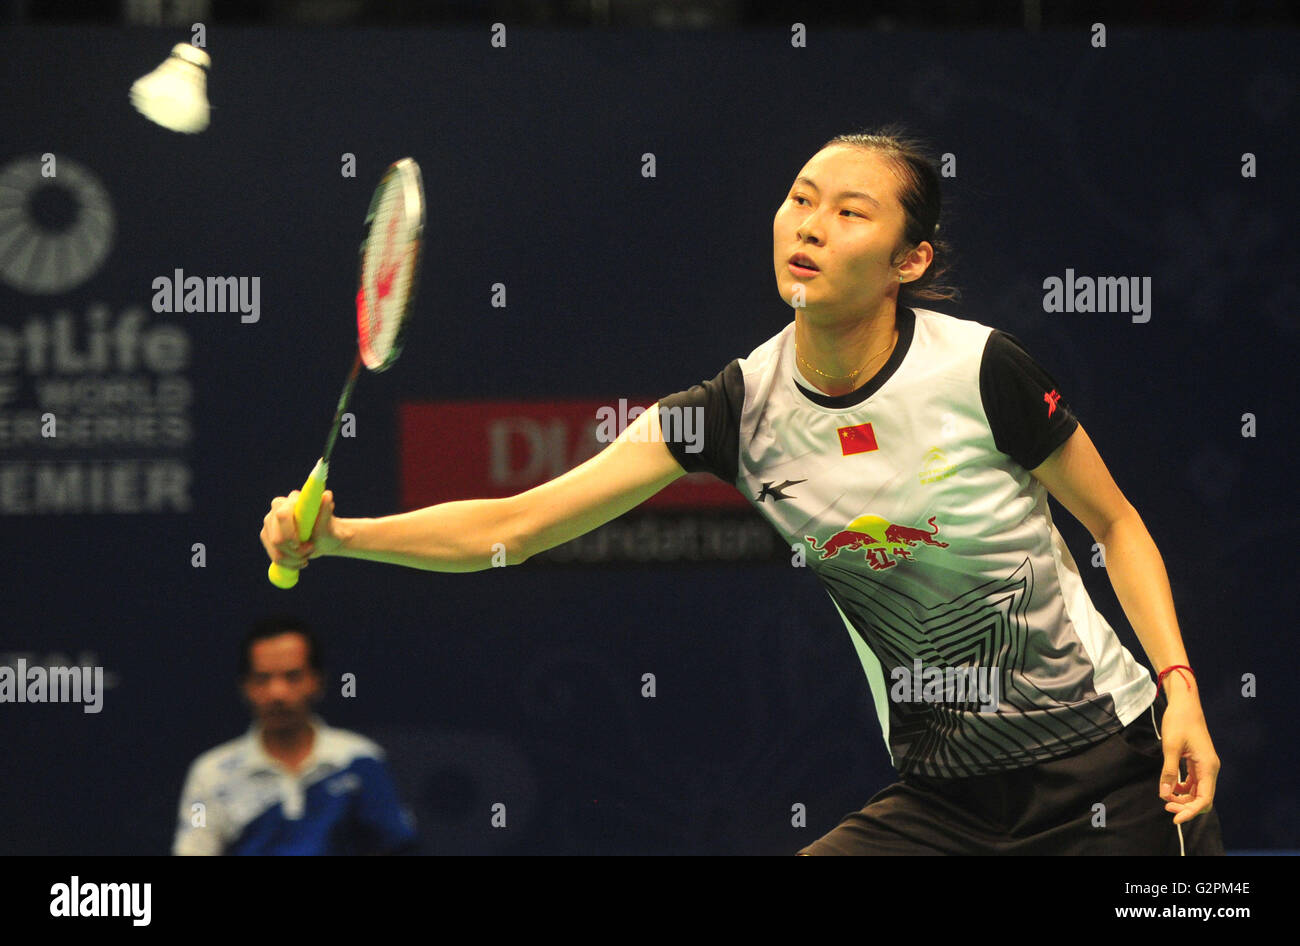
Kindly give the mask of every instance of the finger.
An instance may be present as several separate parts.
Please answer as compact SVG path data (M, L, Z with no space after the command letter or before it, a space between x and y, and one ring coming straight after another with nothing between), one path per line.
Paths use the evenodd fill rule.
M299 537L299 526L296 516L296 506L300 496L300 491L296 490L290 493L282 507L282 512L280 517L283 541L296 551L301 541Z
M331 491L327 490L323 493L321 504L313 530L312 541L322 534L328 534L334 508L333 496Z
M276 516L277 520L284 522L286 519L292 521L294 515L295 507L299 494L299 490L294 490L285 497L281 498L275 508Z
M1165 805L1165 810L1174 813L1181 812L1190 808L1196 811L1205 810L1212 807L1212 798L1208 797L1202 790L1184 793L1175 793Z
M1207 799L1199 799L1191 803L1183 806L1181 809L1174 817L1172 822L1176 825L1185 823L1202 814L1210 810L1211 806Z
M294 491L288 497L278 497L273 502L269 525L269 535L273 544L279 546L291 539L296 540L296 526L294 520L294 508L298 492Z
M264 542L273 559L292 568L290 564L296 560L305 558L305 554L301 550L301 543L297 537L296 527L291 522L287 525L278 521L267 526L267 538Z
M264 516L262 534L264 544L271 546L279 545L282 540L279 518L280 506L286 497L277 497L272 500L270 511Z
M1187 794L1176 796L1177 806L1175 810L1174 824L1182 824L1212 809L1214 785L1210 770L1215 768L1213 763L1199 765L1189 757L1188 764Z
M291 550L291 538L285 536L283 527L277 522L265 524L263 542L268 551L274 550L282 552Z
M1173 795L1175 788L1181 781L1179 769L1179 762L1182 746L1176 746L1167 738L1164 742L1164 763L1160 777L1159 797L1168 801Z
M287 568L297 569L301 568L306 561L306 557L302 555L296 550L281 550L277 549L275 554L271 557L279 564Z
M271 561L284 567L298 570L307 564L307 553L300 550L292 515L293 503L289 497L276 497L272 502L272 508L264 518L260 539Z

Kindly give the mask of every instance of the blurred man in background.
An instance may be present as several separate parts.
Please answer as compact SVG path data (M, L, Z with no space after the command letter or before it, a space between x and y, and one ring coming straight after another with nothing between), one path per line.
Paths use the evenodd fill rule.
M323 693L323 663L318 641L302 621L282 615L260 621L244 639L239 664L240 685L255 719L250 731L199 756L189 769L181 799L173 853L180 855L339 855L400 853L414 846L414 820L400 802L380 748L362 735L329 726L311 710Z

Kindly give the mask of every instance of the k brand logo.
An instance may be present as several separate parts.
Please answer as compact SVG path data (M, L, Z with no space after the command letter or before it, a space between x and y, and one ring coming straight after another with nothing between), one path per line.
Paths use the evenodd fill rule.
M767 497L772 497L774 502L782 500L795 498L783 492L786 488L806 481L806 479L798 480L787 480L774 487L770 481L763 483L760 493L756 496L755 501L760 503Z

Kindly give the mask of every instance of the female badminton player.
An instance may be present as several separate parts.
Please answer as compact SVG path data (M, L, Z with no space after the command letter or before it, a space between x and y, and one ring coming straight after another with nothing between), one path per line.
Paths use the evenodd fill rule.
M1161 556L1138 513L1122 494L1054 379L1007 333L917 304L954 296L938 282L948 249L939 237L940 176L915 140L892 128L832 139L801 168L774 217L773 260L778 290L795 315L783 330L708 380L660 400L595 457L547 483L511 497L444 503L382 519L337 519L329 492L310 540L298 543L292 518L296 493L273 500L260 536L271 560L296 570L319 556L336 555L449 572L487 569L502 550L511 565L588 532L636 506L687 472L709 471L743 491L824 585L858 652L898 778L800 854L1223 854L1220 825L1211 805L1220 763L1209 735ZM1069 550L1051 520L1050 493L1100 542L1111 583L1158 679L1136 661L1090 600ZM685 409L704 419L704 447L689 452L680 433Z

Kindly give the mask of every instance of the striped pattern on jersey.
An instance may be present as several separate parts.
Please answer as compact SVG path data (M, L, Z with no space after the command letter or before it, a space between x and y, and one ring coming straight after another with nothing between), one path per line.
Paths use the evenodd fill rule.
M685 470L711 472L740 489L791 546L801 547L849 632L872 691L885 743L899 773L938 777L962 777L1014 769L1081 750L1126 726L1151 704L1157 690L1148 672L1138 664L1088 597L1071 554L1053 523L1045 488L1029 473L1079 426L1048 375L1009 337L982 324L923 309L898 308L899 341L887 364L862 388L838 398L818 392L796 367L793 323L715 377L660 401L660 417L669 447ZM674 408L704 409L704 450L690 454L674 435ZM979 697L952 689L952 679L982 675ZM947 685L925 687L939 673Z
M205 752L192 763L182 793L172 853L180 855L347 855L392 853L410 846L416 838L414 819L400 801L380 747L360 734L326 725L319 717L312 717L316 740L299 773L291 773L264 750L256 724L244 735Z

